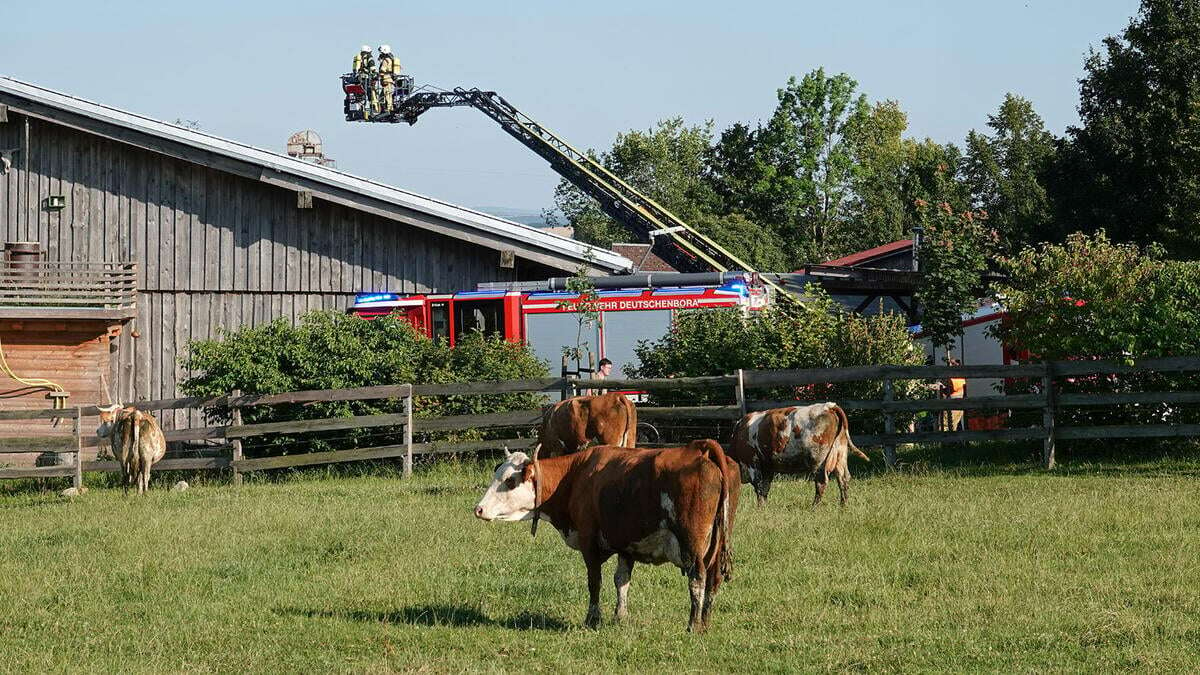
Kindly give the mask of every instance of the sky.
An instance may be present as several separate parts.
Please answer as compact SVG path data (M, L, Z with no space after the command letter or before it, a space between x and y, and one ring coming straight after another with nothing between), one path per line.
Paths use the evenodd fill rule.
M339 169L466 206L538 210L552 206L557 176L545 162L499 129L487 116L469 108L430 110L413 127L345 122L339 78L361 44L389 44L417 85L490 89L579 148L608 149L618 132L652 127L658 120L681 115L691 124L712 120L718 130L738 121L755 123L771 115L779 86L818 67L851 75L871 100L895 99L908 114L910 136L960 143L970 129L983 129L1008 91L1029 98L1055 135L1077 122L1078 83L1085 55L1107 35L1120 33L1138 9L1136 0L840 1L655 2L648 0L583 3L556 0L424 2L336 2L301 0L105 2L71 0L43 3L0 0L0 74L162 120L196 120L205 132L281 152L291 132L316 129Z

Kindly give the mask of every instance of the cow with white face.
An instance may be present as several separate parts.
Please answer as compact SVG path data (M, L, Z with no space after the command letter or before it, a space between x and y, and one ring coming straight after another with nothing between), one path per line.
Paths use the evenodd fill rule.
M543 459L510 452L494 472L492 482L475 509L475 516L486 521L532 521L535 533L540 518L548 521L561 535L568 546L580 552L587 568L590 601L584 624L595 627L600 621L599 597L602 565L615 554L618 558L614 581L617 591L616 620L626 617L628 589L634 562L676 565L688 578L692 604L688 630L699 631L707 628L713 600L722 581L728 579L732 569L730 535L737 505L739 474L735 463L728 462L719 443L703 439L680 448L640 450L601 445L563 456Z
M496 467L491 484L476 508L475 513L478 518L488 521L497 520L511 522L532 519L536 503L533 483L524 479L524 468L532 465L532 461L525 453L519 452L512 453L506 451L506 460Z

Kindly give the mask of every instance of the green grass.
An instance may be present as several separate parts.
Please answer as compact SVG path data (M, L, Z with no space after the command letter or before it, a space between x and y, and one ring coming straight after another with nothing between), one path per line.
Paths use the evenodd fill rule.
M1200 454L1186 450L1171 459L1071 463L1054 475L1031 469L1022 456L986 455L986 463L911 453L908 473L866 475L855 482L851 507L841 511L832 503L810 511L810 485L792 480L776 483L769 506L757 509L746 487L734 532L736 567L717 601L709 634L686 635L686 583L675 568L639 566L634 571L628 623L582 629L586 600L583 563L548 526L532 541L526 525L477 523L470 513L491 468L473 464L430 467L409 482L379 476L306 477L248 484L239 490L215 481L175 494L158 481L145 499L124 498L118 489L94 489L76 501L13 485L0 491L0 671L492 671L855 671L967 671L1194 670L1200 659ZM609 561L603 599L607 616L614 600Z

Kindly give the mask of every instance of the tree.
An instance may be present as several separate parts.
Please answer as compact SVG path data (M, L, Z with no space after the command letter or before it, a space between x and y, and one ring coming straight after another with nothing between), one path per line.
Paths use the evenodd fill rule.
M653 129L619 134L611 149L594 158L617 176L686 222L693 220L702 213L712 210L718 200L706 178L706 159L712 140L712 123L687 126L681 117L660 121ZM634 237L627 229L604 214L592 199L563 178L555 192L555 204L575 230L575 239L606 247L617 241L629 241Z
M996 114L988 117L988 126L992 131L992 136L970 130L966 142L965 175L971 188L974 207L988 213L991 227L999 233L1001 244L1007 251L1015 251L1023 245L1050 239L1051 206L1044 182L1044 175L1055 155L1054 137L1048 131L1028 100L1010 93L1005 98Z
M855 169L853 145L848 137L866 123L870 111L865 95L854 96L858 84L845 73L829 77L819 68L798 81L793 77L777 92L778 106L769 121L757 134L758 160L762 174L754 186L760 197L754 201L765 205L764 212L756 214L761 221L776 224L795 262L819 262L844 251L832 243L842 239L840 231L848 225L847 211L853 200L851 188Z
M1059 216L1069 228L1091 231L1104 227L1114 239L1143 245L1160 241L1173 256L1192 258L1200 256L1200 113L1200 0L1143 0L1140 11L1120 36L1107 36L1100 51L1091 51L1085 62L1085 75L1081 83L1079 112L1082 126L1069 128L1061 162L1054 170L1053 192Z
M907 127L907 117L895 100L873 104L868 114L852 131L850 138L854 160L857 168L853 180L854 202L849 211L850 227L845 228L842 239L836 243L840 253L847 253L891 242L902 238L911 225L904 190L903 180L907 163L907 143L902 137Z
M950 348L960 334L963 313L974 310L983 288L982 275L986 269L990 250L995 238L995 232L985 227L986 215L972 212L956 212L949 203L943 202L933 205L918 199L916 205L925 233L925 240L920 252L922 275L915 297L921 308L921 328L935 345Z

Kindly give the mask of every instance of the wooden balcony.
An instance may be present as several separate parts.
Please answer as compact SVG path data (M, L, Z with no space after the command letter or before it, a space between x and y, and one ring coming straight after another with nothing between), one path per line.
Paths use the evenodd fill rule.
M84 262L0 261L0 319L99 319L122 320L136 316L137 284L137 265L132 262Z

